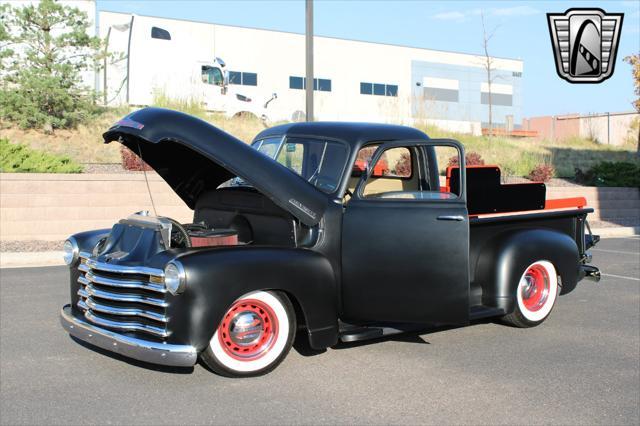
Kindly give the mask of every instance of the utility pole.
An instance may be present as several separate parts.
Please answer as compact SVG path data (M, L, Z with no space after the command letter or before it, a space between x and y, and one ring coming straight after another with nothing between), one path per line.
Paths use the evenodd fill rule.
M314 120L314 102L313 98L314 94L314 83L313 60L313 0L306 0L306 22L305 45L306 67L306 82L305 86L306 96L306 121L310 122Z

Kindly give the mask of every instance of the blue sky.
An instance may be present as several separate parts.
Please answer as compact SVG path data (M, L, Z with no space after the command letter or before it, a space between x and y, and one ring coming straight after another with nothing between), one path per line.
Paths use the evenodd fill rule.
M315 34L319 35L478 54L482 52L480 10L484 11L487 27L496 31L490 45L490 54L494 56L523 59L524 117L551 114L629 111L634 97L630 66L622 61L623 56L640 52L640 1L602 1L598 2L578 1L572 2L554 1L329 1L315 0ZM559 78L555 71L545 12L562 12L571 7L599 7L608 12L621 12L625 14L617 61L614 74L608 81L594 85L573 85ZM185 19L303 33L305 10L303 0L276 1L135 1L97 0L98 9L181 19Z

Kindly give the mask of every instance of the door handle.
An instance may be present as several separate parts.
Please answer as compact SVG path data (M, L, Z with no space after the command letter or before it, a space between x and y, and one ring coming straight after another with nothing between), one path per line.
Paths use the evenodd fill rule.
M437 220L448 221L464 221L464 217L460 215L442 215L444 216L439 216L438 215Z

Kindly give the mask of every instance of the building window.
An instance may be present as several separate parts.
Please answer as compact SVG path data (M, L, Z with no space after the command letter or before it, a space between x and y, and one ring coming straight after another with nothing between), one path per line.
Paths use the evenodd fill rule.
M424 95L426 100L438 101L445 102L459 102L459 90L437 88L429 87L424 87Z
M314 79L314 89L320 91L332 92L331 91L331 80L327 79Z
M314 90L319 91L332 92L332 84L330 79L322 79L314 78ZM305 89L306 79L302 77L290 76L289 79L289 85L291 89L298 89L300 90Z
M371 95L385 96L398 97L398 86L396 85L384 84L376 83L360 82L360 94Z
M257 86L257 74L255 73L247 72L229 71L229 84L238 85Z
M506 84L500 84L494 83L490 86L486 83L482 83L480 88L481 94L481 104L489 104L489 99L491 99L491 103L492 105L511 106L513 105L513 86ZM491 98L489 96L489 91L491 94Z
M385 96L397 97L398 95L398 86L396 85L386 85L386 91Z
M297 77L291 76L289 77L290 83L290 88L293 89L304 89L304 79L301 77Z
M511 94L491 93L491 105L509 106L513 106L513 98ZM489 93L485 92L481 92L481 103L488 105L489 103Z
M422 83L425 100L429 101L450 102L459 102L459 81L454 79L448 79L436 77L424 77Z
M151 30L151 38L165 40L171 40L171 36L169 32L168 31L158 27L152 27Z

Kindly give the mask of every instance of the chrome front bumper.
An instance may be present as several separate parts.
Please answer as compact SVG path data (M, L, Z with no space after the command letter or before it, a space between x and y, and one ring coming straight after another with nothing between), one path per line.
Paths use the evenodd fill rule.
M98 327L74 316L70 305L66 305L61 309L60 320L63 328L71 335L94 346L138 360L151 363L170 366L188 367L196 364L198 354L194 347L187 345L175 345L144 340L125 336L103 328Z

